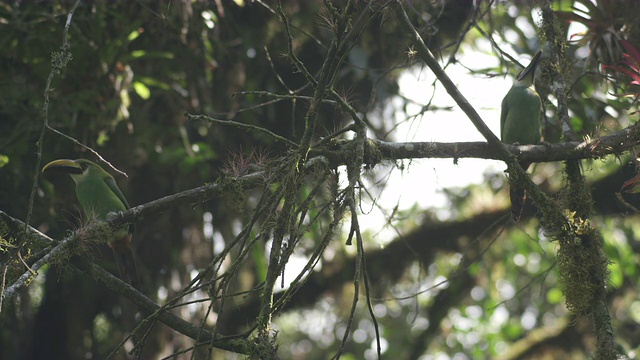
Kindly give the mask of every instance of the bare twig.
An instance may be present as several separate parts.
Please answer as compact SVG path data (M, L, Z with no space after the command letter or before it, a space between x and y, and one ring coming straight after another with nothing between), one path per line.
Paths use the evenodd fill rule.
M37 276L38 272L42 267L50 262L56 256L64 253L70 243L74 240L74 236L69 236L62 241L44 256L29 267L27 271L23 274L7 288L3 292L0 296L3 302L4 301L11 298L16 295L17 291L28 283L33 277ZM47 238L48 242L52 240Z
M46 131L48 127L49 94L51 91L51 85L53 78L61 72L71 58L69 51L68 31L70 27L73 15L81 0L77 0L68 13L63 32L61 51L52 54L52 66L45 85L44 94L44 99L42 111L42 119L43 123L38 140L36 144L36 160L28 206L25 220L24 231L19 240L15 256L20 257L20 252L25 244L28 225L31 219L35 197L38 186L38 182L42 157L42 148ZM0 285L0 313L2 312L4 295L5 291L4 286L4 280ZM9 261L0 265L0 271L5 274ZM34 272L37 270L30 270Z
M129 177L126 173L120 170L113 165L103 157L94 149L84 144L78 140L46 124L47 129L69 140L75 144L87 150L93 154L101 162L105 164L110 168L119 174L125 177Z
M445 72L428 49L420 35L412 25L404 9L400 0L395 0L392 7L400 26L411 37L411 42L420 58L424 61L443 85L447 92L461 109L467 116L476 128L484 137L499 159L507 163L512 175L519 180L519 183L536 202L547 209L552 217L558 219L564 219L563 212L553 199L550 198L535 185L519 164L518 159L515 155L511 153L505 144L500 141L481 118L477 112L464 96L460 92L458 88Z
M81 257L73 256L70 262L84 273L90 275L105 285L113 291L129 299L141 309L150 314L150 318L156 319L173 329L195 340L201 337L206 339L203 344L213 343L214 347L244 354L249 352L249 343L241 340L236 336L221 336L214 338L209 330L202 329L168 312L134 288L100 267ZM36 271L46 264L50 262L53 257L63 254L76 239L73 234L59 242L57 246L46 255L30 267ZM2 294L3 299L9 299L15 295L18 289L26 283L31 275L26 272ZM27 225L29 236L38 237L38 242L47 243L52 243L56 241ZM0 212L3 221L23 225L25 224L18 220ZM100 226L101 224L94 223L87 225L87 231L91 232L90 227Z
M147 312L152 313L154 318L173 329L195 340L201 337L208 339L213 339L211 332L188 322L166 311L161 307L131 286L100 267L81 258L77 257L72 260L74 265L97 279L113 291L129 299L139 307ZM206 344L214 341L214 347L243 354L249 354L249 342L238 339L234 336L228 337L220 337L215 340L206 340L202 342Z
M296 149L298 145L294 142L290 140L272 132L262 127L257 126L249 124L246 124L234 121L224 120L214 118L204 115L196 115L186 114L189 120L203 120L223 125L228 126L239 128L245 130L258 132L267 135L277 141L282 142Z

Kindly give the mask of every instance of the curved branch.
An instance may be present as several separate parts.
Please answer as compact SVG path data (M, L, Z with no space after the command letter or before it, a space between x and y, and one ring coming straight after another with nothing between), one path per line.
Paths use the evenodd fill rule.
M130 300L142 310L174 330L197 341L201 339L208 339L199 344L211 344L217 348L244 354L250 353L250 347L248 341L232 336L219 336L214 339L212 332L190 323L166 310L131 286L97 265L79 256L73 256L69 261L84 274L90 275L94 279L99 281L113 291ZM61 255L76 240L74 234L60 241L58 245L45 256L32 265L32 269L36 270L56 256ZM31 272L25 272L20 278L2 294L3 301L9 299L24 285L31 276ZM24 223L0 211L0 220L5 224L21 226L12 230L15 232L23 227ZM52 239L28 225L28 236L38 238L39 242L54 243L56 242ZM100 226L96 223L87 225L87 230L93 226Z
M623 152L632 148L640 143L640 122L614 134L581 142L572 142L549 145L525 145L521 146L507 145L507 149L518 155L521 159L536 162L546 162L573 159L592 159ZM384 160L395 160L425 158L451 158L455 160L461 158L501 159L487 143L479 142L446 143L426 142L393 143L370 139L365 145L365 153L364 164L375 165ZM190 203L200 203L221 195L229 181L234 182L234 186L250 188L263 183L265 172L261 171L232 179L227 179L164 197L132 208L122 213L111 221L115 226L134 222L151 215L160 213L179 205ZM353 148L353 141L345 141L310 151L311 158L305 166L311 167L318 163L330 162L330 166L345 165L351 159Z

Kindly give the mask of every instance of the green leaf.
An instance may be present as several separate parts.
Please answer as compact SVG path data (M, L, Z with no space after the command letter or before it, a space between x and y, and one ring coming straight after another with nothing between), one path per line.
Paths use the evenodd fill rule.
M546 296L549 303L553 304L557 304L561 303L563 299L563 295L561 290L560 289L556 287L557 288L553 288L548 291Z
M138 38L141 33L138 29L137 29L133 31L128 35L127 39L129 42L133 41Z
M264 251L264 248L260 246L253 246L251 252L251 256L255 263L255 269L257 273L256 275L258 279L266 279L268 265L266 261L267 257Z
M138 81L133 81L133 86L135 91L142 99L146 100L150 98L150 91L148 87L144 84L143 83Z
M507 326L503 328L505 330L503 330L506 336L510 339L516 339L522 336L523 330L522 326L515 322L510 322Z
M165 82L163 82L151 77L140 76L136 76L136 79L141 82L148 86L152 86L157 87L163 90L169 90L170 86Z
M615 263L612 263L608 266L610 273L609 281L612 287L618 288L622 286L623 285L624 277L621 267L619 263L613 262Z
M104 130L99 132L98 137L96 141L99 146L104 146L109 139L109 137L106 131L105 132Z
M144 57L147 53L147 51L143 50L136 50L131 52L131 56L134 58L139 58Z
M1 154L0 155L0 169L9 163L9 157L7 155Z
M173 59L174 57L175 56L171 53L167 52L158 52L142 50L135 50L131 52L131 57L136 59L141 58L156 58Z

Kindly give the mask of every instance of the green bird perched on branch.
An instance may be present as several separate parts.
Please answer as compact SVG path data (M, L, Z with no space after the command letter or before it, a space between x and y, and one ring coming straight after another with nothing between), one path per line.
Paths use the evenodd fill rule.
M534 74L542 52L540 50L533 58L528 66L520 72L511 88L502 101L501 122L501 139L504 143L511 144L537 144L541 139L541 129L542 103L540 97L534 87ZM520 219L526 198L526 193L524 189L511 186L510 194L512 218L516 223ZM518 164L526 171L531 163L522 161Z
M48 172L61 171L69 174L75 183L76 194L85 216L89 221L94 220L106 221L119 212L129 209L129 205L112 176L98 165L86 159L69 160L64 158L50 162L43 167L42 172ZM131 249L131 241L133 229L133 225L120 229L108 236L107 243L113 250L116 261L121 274L122 278L133 286L138 288L138 275L137 270Z

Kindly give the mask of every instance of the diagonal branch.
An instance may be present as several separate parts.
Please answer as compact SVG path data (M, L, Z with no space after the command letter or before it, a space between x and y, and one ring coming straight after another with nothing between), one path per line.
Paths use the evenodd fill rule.
M510 157L510 153L498 138L489 128L476 111L445 72L426 45L417 31L411 23L400 1L397 0L391 5L401 28L410 36L412 44L415 48L419 57L423 60L442 84L447 92L466 115L491 146L495 148L501 158L506 161Z
M248 124L243 123L231 120L227 120L217 119L209 116L203 115L198 115L186 114L186 117L190 120L204 120L215 123L228 126L233 127L239 128L248 131L254 131L258 133L264 134L272 138L276 141L278 141L288 145L294 148L298 146L296 143L290 140L272 132L265 128L259 126Z
M401 0L397 0L391 5L402 29L410 35L412 43L416 50L418 55L433 72L445 88L447 92L461 109L464 111L476 128L488 142L490 147L494 149L498 159L506 162L510 170L511 174L527 192L540 206L546 209L548 218L559 219L566 223L567 221L564 216L562 210L553 199L550 198L535 185L519 164L518 159L496 136L488 127L473 107L460 92L454 83L448 76L431 53L417 31L411 23L400 1Z
M218 348L244 354L248 354L250 350L249 342L231 336L214 338L212 332L190 323L167 311L134 288L100 267L79 256L73 256L69 262L84 273L99 281L116 293L130 300L142 310L150 314L169 327L195 340L204 339L210 339L202 343L209 343ZM76 241L75 235L71 235L59 242L57 246L45 256L32 265L32 269L37 270L53 258L61 256L68 256L69 247ZM0 219L4 224L12 226L12 232L19 232L24 223L0 211ZM2 295L3 299L9 299L15 295L16 291L29 280L21 278L30 275L27 271L23 276L5 291ZM55 241L28 225L28 233L30 237L37 237L39 242L48 243L55 243ZM92 227L100 226L93 222L87 226L87 232Z
M28 225L31 219L34 201L38 187L39 173L42 157L42 149L47 128L49 128L48 122L49 118L48 114L49 108L49 95L52 90L51 84L55 76L60 74L63 68L65 68L68 62L72 57L69 51L70 47L68 33L74 13L81 1L77 0L68 13L63 32L61 51L52 53L51 60L52 66L46 82L43 96L44 96L42 111L42 125L36 147L36 156L35 167L25 221L24 230L18 239L17 251L11 253L15 256L22 260L20 251L26 243L26 237ZM8 262L4 262L0 264L0 273L6 274ZM5 286L5 278L3 274L0 284L0 293L4 294ZM4 297L0 297L0 313L2 310L3 301ZM37 270L28 269L32 271Z

